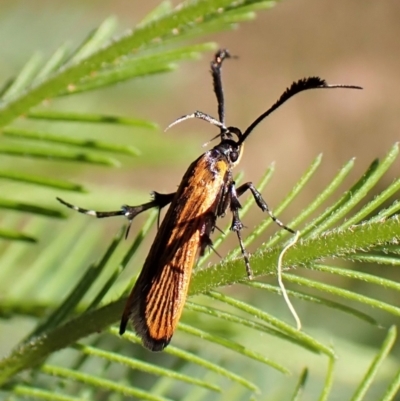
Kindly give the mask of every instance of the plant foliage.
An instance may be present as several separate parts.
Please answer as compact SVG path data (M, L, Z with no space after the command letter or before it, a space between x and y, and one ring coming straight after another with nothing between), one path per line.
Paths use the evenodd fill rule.
M56 163L68 164L67 173L80 164L118 166L126 157L137 157L141 150L112 138L105 140L69 137L58 132L59 124L111 125L115 131L125 126L148 131L157 127L152 122L127 116L69 111L46 107L43 102L100 89L131 79L171 71L183 60L195 59L203 52L215 49L212 43L187 44L188 40L226 29L254 17L255 10L272 6L272 1L197 0L184 2L176 7L165 1L130 31L116 37L117 24L114 18L107 19L74 50L62 44L47 61L35 53L15 77L6 82L1 90L0 123L2 130L0 153L9 157L0 167L0 181L18 183L20 190L0 195L0 208L7 210L0 229L1 246L0 265L1 290L0 313L4 325L19 327L20 321L28 321L30 328L0 362L0 387L5 399L85 400L89 399L200 400L285 399L300 400L310 386L317 399L328 400L334 389L341 394L343 383L336 377L338 361L335 346L326 334L307 325L299 331L256 299L244 302L244 297L221 288L233 285L250 294L281 294L279 287L266 283L262 276L276 273L277 260L288 237L288 232L278 231L250 257L256 280L248 282L239 249L234 249L223 261L206 268L207 254L200 262L191 282L190 296L203 295L187 301L185 314L172 343L162 354L151 355L139 346L140 340L130 331L120 338L116 326L132 283L123 279L123 273L133 257L140 260L142 243L158 217L153 212L126 248L122 247L123 227L105 248L99 226L84 225L83 218L65 220L62 236L53 235L54 219L65 219L68 214L52 201L43 201L49 191L87 192L83 184L58 177ZM382 177L399 156L396 144L382 161L374 161L362 177L338 198L337 191L354 166L354 159L346 163L314 200L288 226L301 230L301 240L284 255L284 282L295 284L288 294L299 305L314 305L351 325L361 321L362 327L372 327L382 332L380 349L355 352L349 348L354 345L351 339L346 343L350 359L364 361L363 369L357 364L359 375L348 385L346 399L361 400L375 390L374 399L393 400L399 388L399 371L390 370L384 381L380 375L384 362L394 364L388 355L396 339L396 328L389 316L400 316L400 310L381 290L372 296L363 294L363 287L344 288L342 278L398 292L400 285L394 280L360 270L373 264L399 266L400 247L399 202L388 203L399 191L400 178L381 191L377 189ZM319 155L274 212L279 215L304 189L323 161ZM267 216L246 239L246 246L260 238L272 222ZM271 166L257 187L261 190L266 187L275 169ZM229 231L227 226L214 242L217 249ZM253 199L243 204L242 216L252 207ZM29 202L18 199L25 192L31 193ZM98 261L91 260L102 248L104 253ZM53 128L49 131L39 127L43 121ZM40 162L47 166L32 170ZM283 303L280 295L276 304Z

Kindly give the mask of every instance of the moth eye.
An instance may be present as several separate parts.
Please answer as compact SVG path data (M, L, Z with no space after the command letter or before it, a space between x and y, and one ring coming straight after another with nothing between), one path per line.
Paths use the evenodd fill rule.
M238 160L239 154L237 151L231 151L230 156L231 162L236 162Z

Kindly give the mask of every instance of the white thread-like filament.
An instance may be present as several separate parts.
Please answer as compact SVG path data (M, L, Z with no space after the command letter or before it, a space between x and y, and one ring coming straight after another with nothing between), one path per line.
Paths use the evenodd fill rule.
M297 243L301 231L296 231L295 235L289 243L284 247L279 256L278 260L278 264L277 273L279 286L282 292L283 297L290 311L296 322L297 328L300 332L302 326L301 321L296 311L289 298L282 279L282 262L284 254L286 253L288 249Z

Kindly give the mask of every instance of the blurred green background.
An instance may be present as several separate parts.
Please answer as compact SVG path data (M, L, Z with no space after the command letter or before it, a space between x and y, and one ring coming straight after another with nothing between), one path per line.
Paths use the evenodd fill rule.
M289 190L319 152L325 155L321 168L308 187L281 218L285 221L293 217L317 194L345 162L356 156L356 166L347 181L347 187L363 172L374 158L383 156L399 138L400 114L400 87L398 75L400 70L400 2L386 0L372 1L339 0L332 2L313 0L279 2L273 9L261 12L255 21L241 24L239 29L207 37L240 58L226 62L223 72L227 123L244 129L274 102L291 82L303 77L317 75L332 83L356 84L365 87L363 91L338 90L306 92L291 100L258 127L249 139L238 171L244 171L246 181L257 182L271 162L276 162L276 172L264 195L272 209ZM103 90L57 100L57 109L124 115L152 120L160 126L158 131L124 128L115 133L119 141L139 148L143 154L134 160L123 157L121 169L79 166L65 168L63 163L54 163L58 177L82 182L92 191L90 195L65 194L67 200L85 207L100 206L104 209L118 209L121 203L135 204L147 200L149 191L170 192L177 186L188 164L203 151L201 145L215 134L215 129L200 121L188 121L165 133L162 129L179 116L198 109L216 116L216 105L209 72L210 53L197 62L185 62L174 72L137 80ZM0 8L0 82L4 81L15 74L36 51L41 51L46 59L65 39L75 46L108 16L115 15L122 29L132 27L157 5L157 1L122 1L1 0ZM370 350L382 341L385 332L366 330L364 324L354 327L347 324L354 321L336 312L328 320L326 310L299 304L299 312L306 327L312 332L326 332L341 355L347 352L347 359L340 361L337 373L344 386L363 373L374 352ZM54 207L56 193L52 190L36 192L32 196L15 183L5 183L2 190L6 198L8 193L23 200L39 201ZM67 124L58 126L58 131L75 137L112 138L107 127L85 127ZM2 327L0 352L4 355L27 328L19 324L17 334L14 326ZM43 160L38 162L2 156L0 166L17 165L35 172L45 172L48 166ZM268 302L269 310L286 310L282 298L272 296L257 301L260 306ZM399 161L381 183L381 189L398 175ZM251 229L261 216L257 210L246 218L245 224ZM62 234L64 222L54 222L49 237ZM221 250L222 256L235 244L236 239L232 238ZM120 221L105 222L112 233L120 226ZM386 267L380 269L393 280L400 276ZM395 322L394 316L380 317L383 326ZM284 349L271 350L268 346L268 353L287 354L289 360L292 354ZM366 359L352 363L352 353L359 355L365 354ZM298 366L322 361L289 361ZM8 222L7 212L1 211L0 217L6 226ZM386 293L387 302L398 303L396 297ZM397 362L393 360L388 361L387 370L391 371ZM83 216L73 216L78 221L89 224ZM39 244L31 252L33 256L43 245ZM91 222L93 232L101 225ZM108 244L109 238L106 232L103 240ZM16 278L26 267L20 266ZM331 399L342 400L340 393ZM85 255L86 260L97 256Z

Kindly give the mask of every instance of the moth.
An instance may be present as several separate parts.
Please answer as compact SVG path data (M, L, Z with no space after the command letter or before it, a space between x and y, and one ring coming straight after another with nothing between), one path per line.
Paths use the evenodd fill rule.
M176 192L165 194L153 192L153 198L150 202L136 206L123 205L120 210L105 212L84 209L57 198L64 205L78 212L99 218L115 216L125 216L129 222L126 236L132 221L137 215L151 208L161 209L170 205L159 228L139 276L130 294L123 312L120 325L120 334L124 334L129 320L144 346L152 351L161 351L169 344L182 314L187 295L193 268L198 258L202 256L207 248L212 246L211 235L216 227L217 219L225 214L228 209L232 215L231 230L236 233L243 256L248 278L252 277L249 259L242 240L241 231L243 227L239 214L241 206L239 199L245 192L250 191L258 207L265 212L282 228L294 234L292 229L286 226L274 216L260 193L250 181L236 187L233 177L233 169L239 162L243 153L244 143L259 123L293 96L303 91L314 89L328 89L339 88L362 89L353 85L330 85L324 80L318 77L305 78L293 83L270 108L256 119L243 131L236 127L226 126L224 98L221 76L222 63L231 56L227 49L220 49L211 62L211 73L218 106L218 119L200 111L177 118L169 127L191 118L201 119L219 128L219 133L214 139L219 139L219 143L192 162L184 175Z

